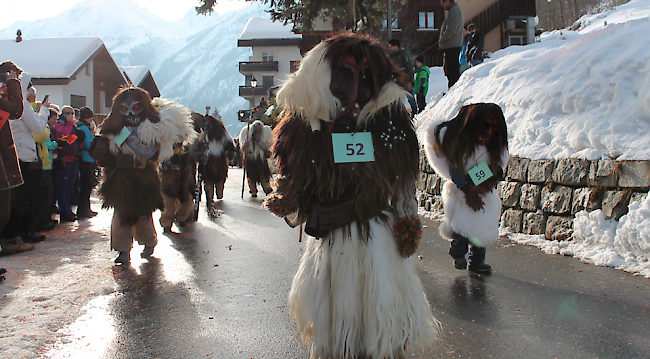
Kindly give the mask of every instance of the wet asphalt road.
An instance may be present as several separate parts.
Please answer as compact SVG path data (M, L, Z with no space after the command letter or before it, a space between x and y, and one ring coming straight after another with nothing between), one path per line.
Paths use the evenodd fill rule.
M202 202L199 222L182 228L179 234L163 235L158 225L159 243L152 259L144 261L137 256L142 247L133 248L131 265L116 266L106 261L116 292L95 298L102 301L100 308L79 331L95 331L101 334L87 345L69 345L49 350L46 356L52 358L89 358L89 347L100 358L308 358L308 348L296 339L295 328L288 318L286 299L292 278L297 269L304 244L298 242L299 232L260 208L261 199L251 199L247 191L241 200L241 169L231 168L224 198L217 216L209 219ZM492 275L477 275L454 269L447 252L448 244L437 235L438 222L425 220L423 240L415 261L432 309L444 327L444 336L434 349L413 353L413 358L650 358L650 281L617 270L585 264L573 258L544 254L535 248L513 244L505 238L488 248L487 261L495 268Z

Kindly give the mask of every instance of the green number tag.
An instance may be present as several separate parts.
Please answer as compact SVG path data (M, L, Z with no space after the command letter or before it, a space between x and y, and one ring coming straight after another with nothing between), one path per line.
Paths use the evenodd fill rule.
M469 170L468 173L476 186L482 183L493 176L493 174L490 170L486 162L483 162Z
M336 163L361 162L374 162L374 150L372 138L372 134L369 132L359 132L354 134L346 133L333 133L332 138L334 161Z
M113 140L119 148L131 133L131 131L125 126L124 126L118 135L113 138Z

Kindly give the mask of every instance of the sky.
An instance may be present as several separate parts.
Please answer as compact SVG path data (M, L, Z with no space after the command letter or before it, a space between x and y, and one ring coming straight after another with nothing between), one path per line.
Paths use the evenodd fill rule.
M428 124L452 118L464 104L480 102L498 103L504 111L508 128L510 155L535 159L583 158L590 159L631 159L650 160L650 41L648 37L638 35L650 33L650 0L632 0L626 4L605 13L581 17L577 31L561 30L543 33L539 43L523 46L512 46L493 53L484 63L465 72L457 83L442 97L442 91L446 91L446 79L439 67L433 70L427 108L415 118L421 140ZM605 219L602 210L577 213L574 223L574 238L570 241L546 241L544 237L510 233L506 227L501 232L515 242L536 246L550 254L572 255L586 262L617 268L650 278L650 195L644 201L631 204L629 213L618 221Z
M8 1L2 5L3 14L0 18L0 29L5 28L10 25L19 20L28 21L34 21L44 18L53 17L71 8L78 3L85 0L43 0L13 1ZM155 15L165 20L172 21L180 19L189 11L199 4L199 0L133 0L136 4L147 9ZM215 10L218 14L242 7L242 0L218 0Z

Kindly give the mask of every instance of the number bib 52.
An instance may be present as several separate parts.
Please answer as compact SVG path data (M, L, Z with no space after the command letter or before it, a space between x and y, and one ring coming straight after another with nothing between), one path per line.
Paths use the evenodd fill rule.
M334 161L336 163L361 162L374 162L374 150L372 138L372 134L369 132L359 132L354 134L348 133L333 133L332 138Z

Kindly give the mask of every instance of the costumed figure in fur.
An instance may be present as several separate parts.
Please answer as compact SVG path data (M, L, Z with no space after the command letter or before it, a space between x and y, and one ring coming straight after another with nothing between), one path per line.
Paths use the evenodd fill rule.
M418 174L418 143L409 115L400 100L405 96L403 74L390 60L385 50L376 40L349 33L336 36L320 43L304 57L297 72L280 90L277 98L285 113L275 130L273 151L279 172L276 191L265 199L265 206L273 213L284 218L291 227L306 223L305 231L309 236L299 269L294 278L289 295L290 316L295 320L300 336L310 347L311 358L354 359L404 358L411 345L428 346L439 336L440 325L433 315L410 257L417 249L421 235L421 223L417 216L416 181ZM374 153L374 160L357 158L354 162L340 162L334 155L334 135L351 136L352 142L335 144L346 154ZM354 142L356 137L364 134L371 140Z
M169 234L173 233L172 226L175 221L178 227L184 227L193 214L194 204L193 198L196 185L195 182L195 162L191 155L188 147L182 143L174 144L174 155L160 164L161 189L164 202L164 209L160 219L160 223L163 228L164 232Z
M239 135L239 141L244 158L244 168L248 181L251 197L257 197L258 190L257 184L261 185L265 193L268 194L273 191L270 185L271 174L267 159L270 155L269 148L271 144L271 137L272 131L271 127L258 120L242 128Z
M495 190L498 183L502 178L509 158L507 136L507 127L502 110L498 105L490 103L478 103L463 106L454 118L446 122L433 121L427 131L425 150L429 161L436 172L447 181L443 188L444 220L440 227L440 234L451 241L449 253L454 260L454 266L461 271L468 268L466 255L470 246L469 270L480 273L491 273L492 267L485 263L486 246L496 241L501 210L501 201Z
M110 113L100 127L100 136L94 140L91 156L104 168L105 177L99 193L104 202L102 208L115 208L111 225L111 247L119 253L115 263L124 263L130 260L130 252L134 238L145 248L141 255L146 258L151 255L157 242L156 234L153 223L152 212L164 208L164 204L158 171L159 161L164 161L173 155L173 144L183 142L194 135L190 114L186 108L167 99L157 98L152 101L148 92L138 87L129 87L123 89L114 97Z
M199 123L200 137L196 145L197 157L206 195L206 204L208 212L213 208L215 194L218 201L223 198L225 183L229 170L227 154L228 151L235 151L235 147L232 138L226 129L222 121L210 115L202 116L198 113L194 113L195 129Z

